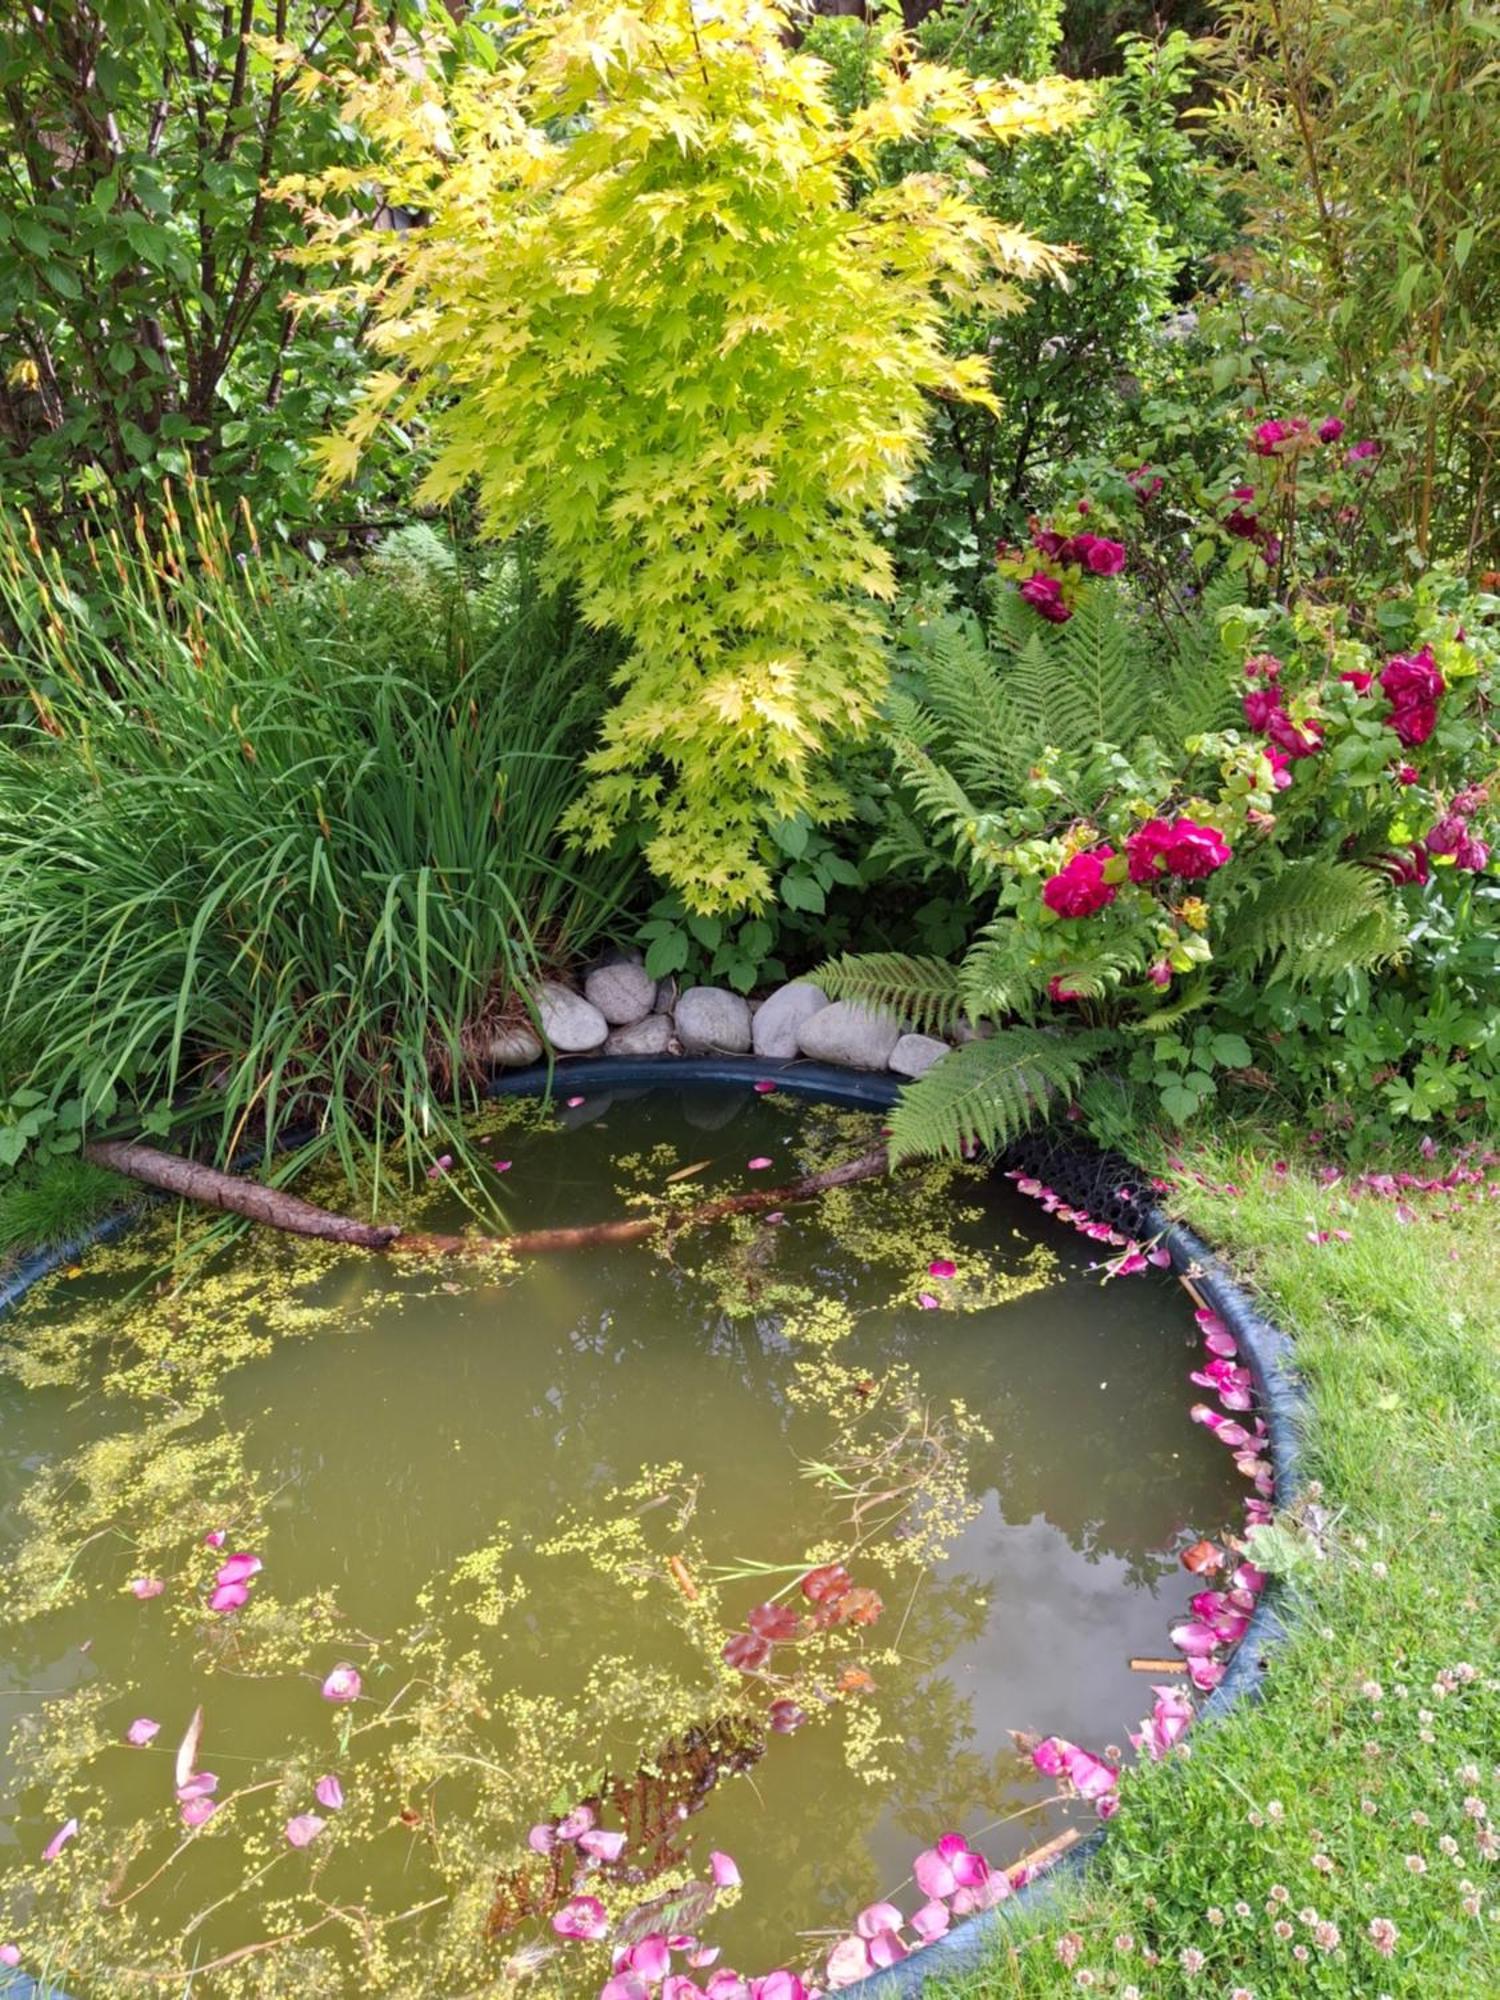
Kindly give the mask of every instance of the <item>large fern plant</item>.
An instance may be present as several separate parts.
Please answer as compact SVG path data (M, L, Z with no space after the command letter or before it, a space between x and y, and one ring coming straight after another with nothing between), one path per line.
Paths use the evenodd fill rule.
M1101 1066L1140 1074L1142 1050L1162 1052L1164 1102L1186 1104L1197 1087L1182 1030L1237 982L1316 984L1397 956L1404 938L1390 884L1379 871L1341 854L1326 837L1288 845L1315 808L1307 784L1293 811L1278 795L1274 766L1239 715L1238 663L1227 655L1218 630L1233 582L1206 591L1197 613L1167 630L1115 587L1091 588L1064 626L1045 625L1012 589L1001 592L986 626L971 617L938 618L910 632L887 735L900 787L882 847L888 859L958 879L976 911L970 943L958 962L890 952L835 958L814 975L829 997L863 1003L918 1031L960 1037L960 1046L903 1093L891 1122L894 1158L998 1148L1081 1093ZM1042 900L1042 883L1082 846L1123 856L1124 841L1150 817L1186 811L1233 834L1233 860L1209 882L1120 883L1108 909L1084 919L1059 919ZM1252 1053L1236 1033L1212 1035L1222 1067L1248 1065Z

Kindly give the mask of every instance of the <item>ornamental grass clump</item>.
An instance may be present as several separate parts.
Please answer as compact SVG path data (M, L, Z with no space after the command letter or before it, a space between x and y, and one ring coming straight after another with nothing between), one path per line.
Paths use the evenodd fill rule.
M342 91L347 116L378 148L385 205L411 221L399 231L334 214L366 169L286 179L280 193L308 212L314 260L344 259L349 280L323 301L370 315L372 343L385 358L354 417L324 447L329 478L350 476L385 422L426 417L436 451L423 494L442 500L473 482L489 530L544 529L549 574L576 582L587 618L624 634L631 647L569 826L591 852L643 825L649 863L694 911L709 913L765 903L771 891L769 828L803 812L825 821L844 809L828 753L872 725L886 682L878 601L893 595L892 556L871 521L902 500L921 453L933 397L991 402L987 357L948 353L944 336L955 301L1014 309L1017 278L1060 271L1063 255L986 214L950 176L925 171L880 184L882 156L924 134L993 142L1051 132L1081 115L1088 93L1062 80L997 84L914 59L900 35L883 34L872 51L867 101L843 118L834 107L825 65L797 45L798 10L781 0L544 3L528 8L488 66L457 59L443 29L418 42L390 37L371 70L303 75L304 89Z
M224 1163L250 1141L272 1147L295 1131L336 1152L350 1175L367 1156L425 1158L471 1102L497 1023L524 1018L537 972L588 946L617 906L626 871L618 864L561 865L553 835L577 788L577 761L599 706L603 664L519 569L473 612L457 594L450 605L447 683L435 672L428 600L412 609L414 670L366 665L358 616L342 634L357 577L329 596L250 556L234 557L225 527L200 510L159 549L102 538L93 548L108 632L71 601L60 565L11 527L0 544L0 592L17 638L7 670L29 687L34 720L0 732L0 1165L77 1147L81 1135L167 1133ZM382 615L399 620L402 597L380 581Z

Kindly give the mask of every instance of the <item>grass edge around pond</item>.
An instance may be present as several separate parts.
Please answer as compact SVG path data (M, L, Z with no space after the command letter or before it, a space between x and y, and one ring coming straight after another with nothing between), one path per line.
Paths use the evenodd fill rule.
M1006 2000L1091 1990L1130 1999L1291 2000L1291 1996L1472 2000L1500 1991L1500 1679L1496 1678L1496 1606L1500 1567L1494 1496L1500 1491L1500 1245L1492 1202L1467 1196L1356 1197L1303 1161L1283 1162L1269 1137L1243 1131L1193 1145L1166 1201L1213 1244L1294 1340L1308 1391L1305 1475L1324 1517L1322 1560L1308 1553L1291 1584L1291 1637L1272 1662L1265 1695L1191 1737L1189 1757L1131 1773L1102 1855L1085 1879L1004 1932L984 1969L941 1989L947 2000Z

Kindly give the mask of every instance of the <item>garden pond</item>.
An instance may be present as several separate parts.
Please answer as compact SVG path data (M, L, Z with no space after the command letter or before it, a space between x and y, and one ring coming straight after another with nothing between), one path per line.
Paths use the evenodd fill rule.
M160 1208L121 1241L44 1280L0 1327L0 1713L6 1733L0 1924L25 1965L85 2000L121 1995L597 1995L619 1948L670 1937L681 1976L790 1967L822 1982L829 1948L872 1901L914 1910L913 1857L953 1831L1000 1869L1094 1812L1065 1799L1011 1732L1122 1746L1152 1698L1131 1657L1162 1655L1192 1587L1182 1552L1239 1524L1245 1486L1207 1428L1188 1420L1199 1331L1182 1287L1158 1269L1103 1284L1104 1249L978 1166L929 1166L668 1238L543 1256L394 1259L265 1236L213 1249L223 1232ZM712 1195L783 1182L869 1148L879 1119L744 1085L500 1101L470 1133L471 1159L433 1166L411 1219L436 1230L470 1226L471 1174L488 1180L512 1228L691 1209Z

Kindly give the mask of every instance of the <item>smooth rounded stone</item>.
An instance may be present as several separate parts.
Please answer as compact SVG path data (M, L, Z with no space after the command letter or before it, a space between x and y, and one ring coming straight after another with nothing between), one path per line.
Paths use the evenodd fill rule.
M686 1053L745 1053L751 1049L751 1019L748 1004L743 997L725 989L697 987L683 994L676 1003L675 1020L677 1034Z
M627 1026L640 1021L652 1012L656 994L656 983L638 962L622 959L593 968L584 979L585 999L598 1010L611 1027Z
M584 997L555 982L543 982L535 994L541 1032L550 1046L559 1053L585 1053L599 1048L607 1037L609 1025L601 1011Z
M526 1024L516 1024L495 1029L488 1046L488 1060L498 1065L508 1067L525 1067L540 1060L543 1053L543 1044L533 1028Z
M981 1039L990 1039L994 1032L993 1023L987 1020L981 1022L977 1027L966 1019L961 1018L955 1024L952 1031L953 1042L957 1045L963 1045Z
M886 1068L901 1032L896 1022L855 1002L835 1002L810 1015L799 1026L797 1040L800 1053L806 1057L848 1067L874 1070Z
M755 1053L772 1059L792 1059L798 1054L798 1030L807 1019L830 1006L827 997L817 986L805 981L795 981L782 986L766 998L753 1020L753 1045Z
M900 1036L888 1060L888 1066L892 1071L914 1079L924 1074L948 1053L948 1045L940 1039L922 1034L908 1033Z
M668 1053L673 1043L673 1022L671 1016L651 1012L642 1019L612 1029L604 1044L604 1054L612 1056L654 1056Z

